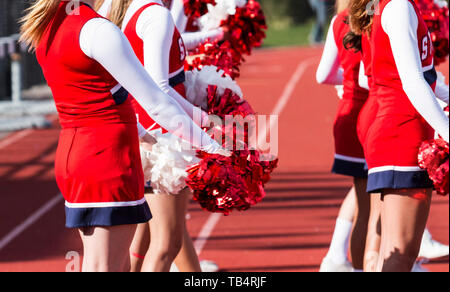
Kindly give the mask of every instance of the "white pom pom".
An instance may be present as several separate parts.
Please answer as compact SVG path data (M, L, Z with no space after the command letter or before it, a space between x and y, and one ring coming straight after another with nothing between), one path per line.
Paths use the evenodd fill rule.
M222 96L227 88L237 95L242 99L243 95L242 91L238 84L229 76L225 74L223 70L219 70L216 66L205 66L200 70L195 69L195 70L186 72L186 79L185 83L187 100L193 104L207 110L207 90L209 85L214 85L218 87L218 94Z
M150 133L155 137L158 142L153 146L152 151L147 153L146 157L148 162L149 167L144 168L144 175L151 183L151 185L155 194L179 194L186 186L185 180L188 175L186 171L187 168L192 165L199 162L199 160L196 156L196 151L192 149L189 144L169 133L162 134L162 130L157 130Z
M208 13L204 15L198 19L198 24L201 30L208 30L215 29L219 27L222 21L227 19L229 15L236 15L236 8L245 6L247 1L245 0L216 0L216 5L207 4L208 9Z

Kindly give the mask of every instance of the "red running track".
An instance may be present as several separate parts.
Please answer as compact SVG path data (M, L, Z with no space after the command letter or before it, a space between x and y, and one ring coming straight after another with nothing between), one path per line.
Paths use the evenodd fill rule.
M268 196L260 205L248 211L225 217L204 212L193 202L190 207L189 227L203 259L215 260L223 271L301 271L318 271L320 263L327 251L340 205L351 184L351 180L330 173L333 156L332 125L338 100L333 87L316 85L314 74L322 50L310 48L258 50L244 66L239 82L246 97L259 114L279 113L279 150L280 166L267 187ZM54 180L53 164L59 129L56 124L52 129L19 132L0 140L0 271L65 271L69 261L64 258L69 251L82 252L81 243L76 231L64 229L64 205ZM449 244L449 199L435 196L428 226L436 240ZM431 271L449 271L448 257L425 265ZM448 64L440 68L448 77Z

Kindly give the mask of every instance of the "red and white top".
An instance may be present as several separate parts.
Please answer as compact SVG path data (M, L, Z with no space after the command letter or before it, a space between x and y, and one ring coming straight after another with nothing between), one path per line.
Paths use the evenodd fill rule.
M80 34L86 23L100 16L88 6L83 4L78 8L72 11L67 16L65 8L69 1L62 1L53 22L65 28L54 31L47 31L44 35L36 50L37 59L43 70L46 79L52 91L62 127L67 128L91 126L108 123L136 123L136 118L126 90L122 88L111 74L99 63L85 54L80 46Z
M127 91L134 96L139 103L153 119L179 137L189 142L195 147L214 154L221 146L191 120L181 104L162 91L141 65L124 34L113 24L99 15L86 4L82 2L73 5L72 1L61 1L59 8L54 18L60 28L56 31L50 30L45 33L37 49L37 56L49 84L52 89L63 127L80 127L108 123L136 123L136 118L131 104L127 99L128 95ZM175 117L186 118L187 123L175 125L171 122Z
M398 115L415 116L419 113L447 142L449 138L449 121L436 100L436 96L434 92L437 76L433 62L433 48L427 26L414 2L410 0L381 0L378 7L379 13L374 14L371 41L373 82L379 105L378 115ZM446 98L448 103L448 95Z
M168 10L162 6L159 1L136 0L131 4L126 14L123 25L123 30L129 41L137 57L160 86L162 90L172 95L170 91L174 89L181 95L185 96L185 89L183 83L185 80L184 63L186 56L186 50L183 41L179 32L173 23ZM138 116L139 122L147 129L156 129L160 127L145 111L136 101L133 101L133 105Z

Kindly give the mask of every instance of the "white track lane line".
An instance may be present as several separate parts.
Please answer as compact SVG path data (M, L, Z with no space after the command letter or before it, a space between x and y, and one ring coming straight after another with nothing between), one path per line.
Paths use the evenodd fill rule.
M27 218L26 220L16 227L4 237L0 241L0 251L10 243L28 228L35 223L44 215L60 202L64 201L63 200L63 195L59 194L53 198Z
M27 136L33 132L34 131L30 129L26 129L28 130L25 130L18 132L17 133L6 137L5 139L1 140L0 141L0 150L10 145L23 138Z
M297 84L303 76L307 69L312 63L315 58L310 58L300 62L291 78L287 84L284 90L272 112L272 115L280 115L288 103ZM202 228L197 239L194 244L195 249L199 257L205 246L215 227L223 216L222 214L216 213L211 214ZM266 139L269 132L264 128L265 135L260 135L258 142L262 142L262 139ZM269 129L271 130L276 124L271 121Z

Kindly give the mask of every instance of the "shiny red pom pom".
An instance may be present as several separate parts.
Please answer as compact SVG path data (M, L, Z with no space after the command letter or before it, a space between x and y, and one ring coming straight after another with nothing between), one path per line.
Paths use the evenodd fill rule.
M234 150L231 157L226 157L199 152L198 156L202 161L188 170L187 185L194 191L194 199L199 202L203 209L212 212L217 212L228 215L234 210L243 211L262 201L266 195L264 187L270 180L270 175L278 165L278 159L260 154L257 150L249 150L249 137L254 127L250 119L234 119L230 125L225 122L219 130L223 135L223 145L230 150L232 144ZM247 118L255 113L249 104L230 90L225 90L223 94L219 94L216 86L208 86L208 114L217 116L226 121L228 116ZM236 142L240 136L242 140Z
M423 143L419 151L419 165L422 169L426 169L428 173L430 178L434 183L435 188L438 194L445 196L449 194L449 144L441 139L434 139L436 140L427 141Z
M416 3L421 13L423 18L427 25L430 32L431 37L434 49L435 66L446 61L446 58L449 54L449 11L448 7L445 2L442 2L442 5L438 5L434 0L420 0L415 2Z

